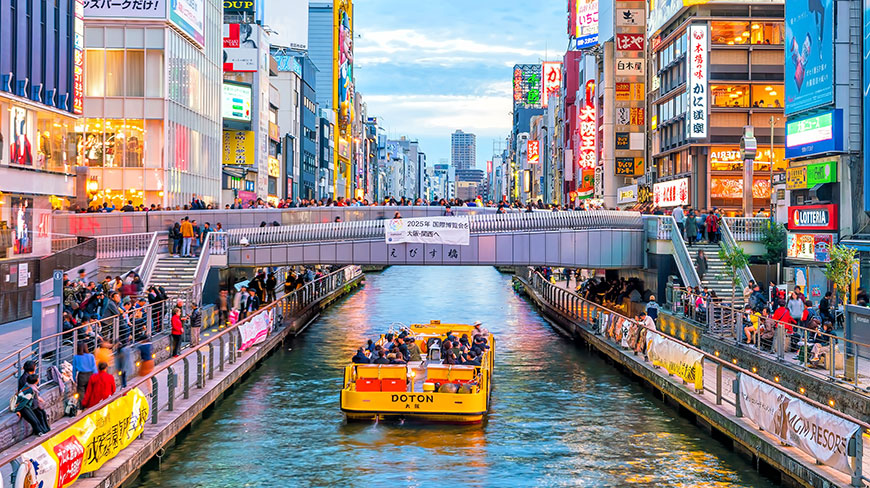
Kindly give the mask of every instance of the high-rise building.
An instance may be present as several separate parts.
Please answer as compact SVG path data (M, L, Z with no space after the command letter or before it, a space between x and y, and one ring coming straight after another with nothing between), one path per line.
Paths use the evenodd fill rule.
M300 174L300 163L302 112L303 106L300 102L303 80L303 56L285 47L272 45L270 49L272 57L276 61L277 73L271 76L271 83L277 91L280 99L277 114L277 123L282 144L282 151L281 158L284 177L278 186L283 188L284 194L291 199L302 198L299 194Z
M469 169L476 167L476 138L475 134L463 132L462 130L456 130L451 136L451 163L454 168L459 169Z
M93 204L107 203L119 208L131 200L135 204L184 205L195 194L207 203L220 204L221 148L221 44L222 4L216 0L206 0L199 11L190 11L180 5L160 3L167 9L136 10L123 8L112 2L85 2L84 15L84 112L76 130L79 141L78 165L87 166L89 195Z
M308 55L318 70L318 76L314 87L316 95L316 103L323 109L333 109L333 57L334 53L333 24L333 2L311 1L309 5L308 16Z

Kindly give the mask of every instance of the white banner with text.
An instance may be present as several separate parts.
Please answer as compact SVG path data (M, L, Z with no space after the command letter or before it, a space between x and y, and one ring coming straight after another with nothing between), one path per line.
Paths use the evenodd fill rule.
M408 243L463 245L468 245L470 237L470 228L468 216L445 216L443 217L409 218L392 219L385 223L385 241L390 244Z
M238 350L243 351L251 347L264 341L271 329L272 321L274 310L270 310L256 315L250 320L238 326L241 337L241 344Z

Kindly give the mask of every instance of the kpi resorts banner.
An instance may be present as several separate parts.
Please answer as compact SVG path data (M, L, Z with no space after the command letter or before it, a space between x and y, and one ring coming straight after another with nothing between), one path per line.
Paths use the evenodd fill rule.
M81 474L96 471L107 461L113 458L143 432L149 413L148 398L136 387L124 396L118 398L99 410L87 415L68 428L20 456L21 465L16 475L24 480L23 486L30 488L62 488L68 486L77 480Z
M239 325L238 327L241 337L241 344L238 350L243 351L252 346L263 342L271 330L271 326L273 322L273 317L274 309L269 310L253 316L250 320Z
M744 374L739 374L740 404L743 415L753 421L760 427L817 459L823 463L847 474L852 473L847 452L848 440L861 428L856 424L826 412L786 393L780 389L764 383Z
M655 366L663 367L670 374L674 374L693 385L695 390L703 390L703 371L702 360L703 354L664 337L656 333L647 334L648 342L647 355Z
M470 226L467 216L446 216L439 217L392 219L385 223L385 240L387 244L410 243L468 245L470 238Z

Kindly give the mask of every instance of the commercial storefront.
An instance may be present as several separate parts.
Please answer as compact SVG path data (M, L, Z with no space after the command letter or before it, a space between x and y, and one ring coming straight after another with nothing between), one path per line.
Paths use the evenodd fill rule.
M783 5L706 4L683 7L681 1L657 5L652 11L647 31L653 51L651 63L651 111L650 118L652 162L657 180L667 182L687 178L688 204L699 209L721 208L726 215L742 212L744 177L744 164L740 157L739 146L745 126L753 126L759 149L753 168L752 192L754 209L769 209L771 164L775 173L785 171L784 154Z
M787 238L786 260L787 282L805 288L805 295L817 305L828 289L828 281L825 275L825 264L830 261L830 250L832 245L838 242L838 204L817 204L815 205L798 205L789 207L788 211Z
M195 194L208 203L219 203L220 167L222 144L220 109L221 89L221 66L217 63L221 40L221 5L215 0L195 0L195 9L181 11L171 2L155 1L153 10L124 9L111 2L85 7L85 41L84 112L75 129L78 164L88 168L88 195L92 204L108 203L118 208L128 201L138 204L185 205Z

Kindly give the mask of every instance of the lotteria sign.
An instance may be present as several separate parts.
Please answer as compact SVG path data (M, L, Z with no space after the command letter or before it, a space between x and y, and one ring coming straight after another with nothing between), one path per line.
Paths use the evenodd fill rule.
M823 230L832 231L837 230L837 206L832 204L826 205L814 205L789 207L789 217L788 228L791 230Z
M843 117L842 110L836 109L812 116L788 121L786 125L786 142L785 157L788 159L809 156L829 152L843 151Z

